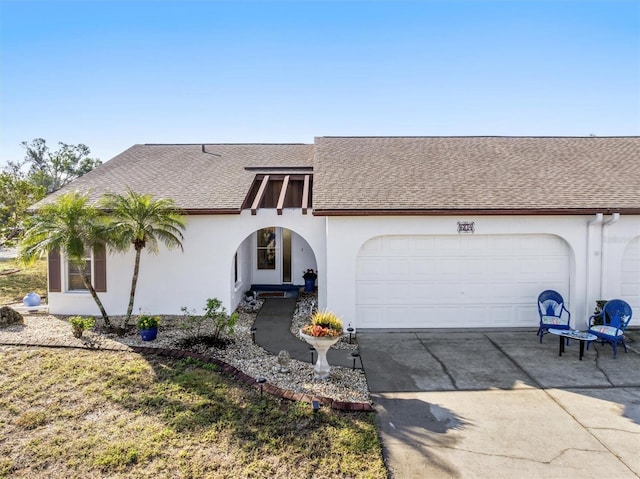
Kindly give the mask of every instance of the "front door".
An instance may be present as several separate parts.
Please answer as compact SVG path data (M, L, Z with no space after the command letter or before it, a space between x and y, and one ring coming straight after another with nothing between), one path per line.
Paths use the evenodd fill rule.
M275 284L290 283L292 280L292 270L291 265L292 259L291 236L291 231L287 229L278 227L269 227L260 229L256 232L255 243L255 257L254 284Z

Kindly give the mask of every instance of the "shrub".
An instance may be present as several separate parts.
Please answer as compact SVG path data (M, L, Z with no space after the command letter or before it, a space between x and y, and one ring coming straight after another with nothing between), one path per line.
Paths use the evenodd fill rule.
M201 338L203 328L208 318L204 316L197 315L195 309L189 311L187 307L183 306L181 309L184 315L183 321L181 322L179 326L189 339L194 340Z
M91 328L95 325L95 318L91 317L74 316L69 319L72 329L73 335L78 338L82 336L84 331Z
M160 321L160 316L154 316L146 314L142 314L138 316L136 324L139 330L158 328Z
M209 298L206 304L204 317L212 319L213 325L213 336L216 340L220 339L221 335L233 334L236 323L237 323L238 317L237 313L233 313L232 315L228 315L226 309L222 306L222 302L216 298Z
M204 310L204 314L201 316L196 315L193 309L189 315L189 311L186 306L181 308L185 316L183 321L180 326L190 339L197 340L203 337L204 328L207 324L211 323L212 338L215 342L219 342L223 335L230 335L234 333L234 329L238 319L237 312L230 315L227 314L227 310L222 306L222 302L216 298L208 298Z

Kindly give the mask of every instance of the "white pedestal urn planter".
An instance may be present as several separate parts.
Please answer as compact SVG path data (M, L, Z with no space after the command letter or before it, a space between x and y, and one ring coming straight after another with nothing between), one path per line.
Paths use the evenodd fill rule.
M329 376L330 366L327 360L326 355L329 348L338 341L340 340L341 336L334 337L330 336L309 336L300 331L302 338L308 343L315 348L317 355L317 359L314 370L315 372L314 379L318 379L322 380L327 378Z

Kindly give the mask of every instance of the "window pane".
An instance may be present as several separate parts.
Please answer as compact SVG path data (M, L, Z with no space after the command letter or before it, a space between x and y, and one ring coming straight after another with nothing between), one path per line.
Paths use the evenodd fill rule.
M78 267L69 262L68 265L68 290L86 290L79 271ZM91 260L87 260L85 263L86 273L86 277L89 283L91 283Z
M239 254L235 253L234 258L234 283L237 283L239 278L238 273L238 255Z
M258 269L276 269L276 236L275 227L262 228L257 233L257 265Z
M282 268L283 282L292 282L291 273L291 231L283 228L282 233L282 257L283 263Z
M272 252L265 249L258 249L258 269L275 269L275 252Z
M275 227L267 227L269 228L264 228L258 231L258 247L268 247L275 248L276 244L276 240Z

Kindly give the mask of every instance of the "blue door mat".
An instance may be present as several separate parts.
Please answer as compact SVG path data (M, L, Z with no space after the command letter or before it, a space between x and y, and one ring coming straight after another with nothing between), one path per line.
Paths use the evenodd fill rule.
M299 291L302 286L289 284L273 285L258 284L251 286L251 291L257 292L257 298L297 298Z

